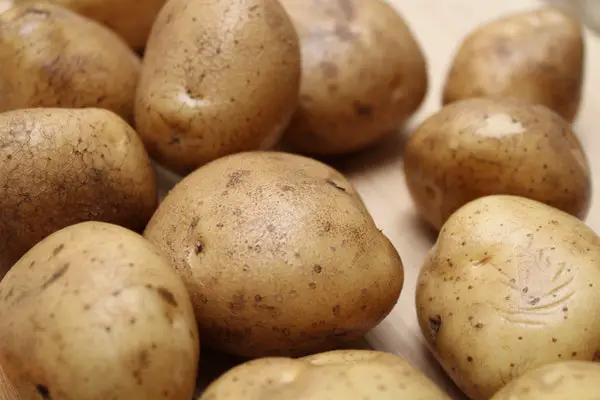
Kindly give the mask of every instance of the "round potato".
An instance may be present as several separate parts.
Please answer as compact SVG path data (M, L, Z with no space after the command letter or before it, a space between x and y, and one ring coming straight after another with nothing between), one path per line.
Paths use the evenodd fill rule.
M377 325L395 306L403 284L403 267L399 256L389 240L381 233L350 183L337 171L315 160L289 154L273 152L250 152L225 157L200 168L180 182L163 201L147 226L145 236L165 252L184 280L191 295L203 340L206 344L240 356L299 355L329 349L358 338Z
M103 26L65 9L49 4L27 4L13 6L0 15L0 105L0 111L4 111L27 108L48 107L80 108L91 107L105 108L115 112L128 121L132 121L135 93L140 67L139 59L118 36Z
M480 26L465 38L456 54L447 77L443 93L443 105L459 100L473 97L494 96L516 97L536 104L542 104L554 110L569 122L575 118L580 104L581 90L584 74L584 42L580 24L570 17L556 9L549 7L510 15Z
M166 260L153 245L135 233L114 225L97 222L87 222L65 228L51 235L35 246L14 266L0 283L0 361L22 399L76 399L80 400L129 399L148 399L189 400L194 392L199 350L199 338L190 300L183 283Z
M171 0L163 8L154 26L146 50L136 102L136 126L152 157L160 164L180 174L185 174L210 161L226 155L244 151L270 148L278 141L297 104L300 78L300 53L297 35L285 11L277 0L219 0L207 1Z
M264 358L248 362L232 369L217 380L200 396L198 400L235 400L239 399L254 400L293 400L300 399L323 400L334 399L357 400L370 399L387 400L404 398L413 400L451 400L441 390L424 375L401 358L391 354L374 351L360 350L338 350L297 359L285 358Z
M595 360L600 352L600 319L595 317L600 306L600 238L577 218L539 202L515 196L497 195L482 198L469 203L452 215L442 229L435 245L427 257L418 280L416 297L417 313L421 330L442 366L462 390L474 400L487 399L508 382L539 366L563 360Z
M49 3L58 5L69 9L105 25L107 27L119 34L131 47L137 50L142 49L145 45L152 26L157 15L164 4L166 0L145 0L141 3L135 0L0 0L9 3L16 4ZM2 7L0 3L0 12Z
M412 33L401 16L383 0L350 0L334 1L312 0L282 0L299 34L302 51L302 79L299 105L289 127L284 135L284 144L292 150L317 155L335 155L356 151L372 144L395 130L416 111L424 99L428 85L426 63L422 52Z
M0 113L0 211L0 278L12 264L35 244L49 234L69 225L90 220L106 221L142 231L156 208L157 192L155 177L147 154L140 139L132 129L114 113L101 109L30 109Z
M535 105L514 99L501 99L480 98L463 100L447 106L424 122L414 133L406 145L404 157L404 170L407 184L418 211L437 231L454 211L471 200L487 195L500 194L518 195L540 201L583 219L588 213L592 191L588 161L579 141L572 131L570 125L554 112L541 105Z
M597 400L600 392L600 364L591 362L577 361L565 361L544 366L525 374L507 385L493 396L491 400L563 400L567 399L588 400Z

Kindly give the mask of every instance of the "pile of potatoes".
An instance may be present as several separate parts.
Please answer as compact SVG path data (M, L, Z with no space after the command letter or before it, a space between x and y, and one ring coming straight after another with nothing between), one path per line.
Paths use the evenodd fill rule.
M351 347L392 312L404 285L403 261L392 243L377 226L354 186L343 174L316 158L355 154L389 137L417 111L427 94L428 72L425 57L410 27L385 0L148 0L142 5L132 0L0 0L0 375L1 400L191 399L208 400L393 399L450 400L429 378L396 355ZM600 238L583 222L590 206L592 188L587 157L571 125L578 111L583 80L584 41L580 24L553 8L507 16L479 27L460 44L446 79L440 111L426 119L411 135L404 152L404 173L417 212L439 235L424 262L417 282L416 311L423 336L440 365L468 397L475 400L591 399L600 386L600 319L590 317L600 306ZM204 367L201 346L239 357L245 360L198 393ZM182 178L159 202L158 166Z

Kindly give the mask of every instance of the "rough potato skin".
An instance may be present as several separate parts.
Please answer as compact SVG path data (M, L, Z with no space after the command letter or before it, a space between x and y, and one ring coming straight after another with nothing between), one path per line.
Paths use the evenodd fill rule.
M290 125L283 137L285 145L295 151L317 155L337 155L363 149L394 131L418 109L426 94L428 82L427 67L421 48L403 18L383 0L281 0L299 33L302 49L302 79L299 105Z
M112 112L101 109L30 109L0 113L0 256L0 277L20 257L45 236L69 225L90 220L110 222L142 232L156 207L157 201L157 191L154 173L148 156L139 137L125 122Z
M136 86L140 69L140 60L118 36L103 26L65 9L48 4L21 4L12 7L0 15L0 107L0 111L42 107L82 108L89 107L105 108L115 112L129 122L133 121L133 108Z
M600 352L600 319L596 318L600 303L600 238L580 220L556 209L532 200L514 196L495 195L476 200L459 209L443 227L421 270L417 285L416 297L417 313L420 327L435 356L449 375L472 400L487 400L505 384L529 371L546 364L567 360L598 360Z
M0 399L5 400L19 400L19 398L14 387L6 375L1 365L0 366ZM1 2L0 5L1 8Z
M279 139L297 104L300 78L300 51L297 35L285 11L277 0L170 0L161 11L152 31L146 50L135 108L137 128L154 160L179 174L187 174L203 164L226 155L244 151L270 148Z
M133 48L137 50L144 48L152 26L157 15L164 4L166 0L144 0L141 2L138 0L3 0L15 4L40 3L51 3L71 10L86 17L94 20L104 25L117 33Z
M462 99L486 96L500 96L515 97L537 104L542 104L554 110L569 122L574 120L579 109L584 72L584 41L580 24L557 9L549 7L536 10L510 15L480 26L465 38L458 49L447 77L443 92L443 105Z
M554 112L541 105L534 105L515 99L480 98L464 100L448 105L425 121L414 133L406 145L404 159L404 169L407 184L418 212L438 231L447 218L460 207L470 201L483 196L495 194L512 194L540 201L583 219L588 213L592 191L589 164L579 141L574 134L570 125Z
M49 400L164 399L189 400L194 392L199 350L199 339L191 303L183 283L158 249L139 235L118 226L96 222L87 222L66 228L48 237L33 248L16 264L0 283L0 362L23 400Z
M544 366L525 374L520 378L511 382L494 395L491 400L563 400L567 399L588 400L597 400L600 392L600 365L594 362L574 361L565 361Z
M208 345L240 356L297 355L329 349L360 337L380 322L394 307L403 284L403 267L399 256L389 240L380 232L350 183L338 172L317 161L289 154L273 152L250 152L229 156L212 162L192 173L177 185L161 204L145 230L145 236L164 251L185 281L192 298L203 341Z
M424 375L401 358L388 353L364 350L337 350L298 359L284 358L265 358L248 362L229 371L212 384L198 400L293 400L297 399L326 400L334 399L355 400L373 399L384 400L408 399L415 400L450 400L450 398Z

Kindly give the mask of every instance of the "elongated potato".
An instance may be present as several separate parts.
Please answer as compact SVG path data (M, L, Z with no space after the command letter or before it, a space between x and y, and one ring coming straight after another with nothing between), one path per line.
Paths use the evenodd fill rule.
M136 126L152 157L159 163L176 172L185 174L212 160L233 153L270 147L275 144L289 120L297 103L300 75L300 53L297 35L286 13L277 0L171 0L164 7L156 21L146 50L136 104Z
M94 107L110 109L129 122L133 121L133 106L140 65L139 59L117 35L101 25L60 7L49 4L35 4L26 3L13 6L0 15L0 111L39 107L54 107L77 108Z

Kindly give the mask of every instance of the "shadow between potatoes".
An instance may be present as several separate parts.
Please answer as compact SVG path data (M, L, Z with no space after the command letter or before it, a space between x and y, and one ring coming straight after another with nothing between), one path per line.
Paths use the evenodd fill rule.
M418 214L414 211L409 211L411 212L404 213L400 222L402 226L406 226L409 231L413 231L417 232L422 237L426 238L431 248L437 240L438 232L432 227Z
M182 178L182 176L170 171L165 168L154 162L152 164L156 177L157 181L159 202L162 202L168 193Z
M430 367L430 370L427 375L432 379L438 382L438 385L443 388L454 400L469 400L456 385L452 379L448 376L435 357L426 344L422 342L418 343L422 347L422 351L427 362Z

